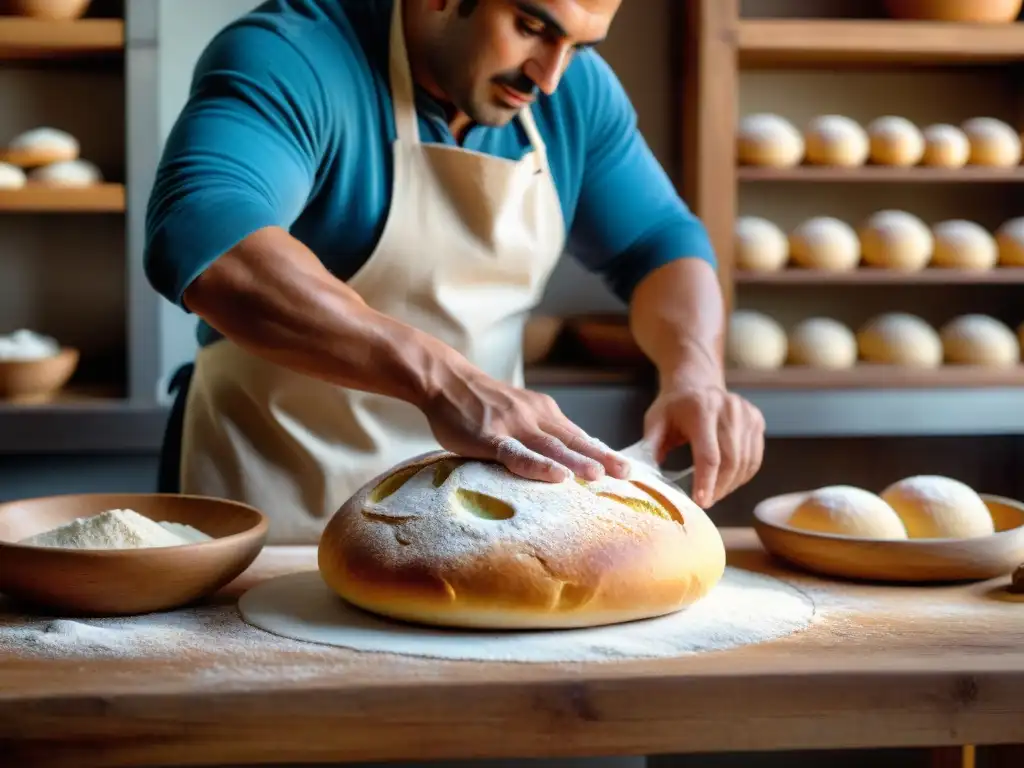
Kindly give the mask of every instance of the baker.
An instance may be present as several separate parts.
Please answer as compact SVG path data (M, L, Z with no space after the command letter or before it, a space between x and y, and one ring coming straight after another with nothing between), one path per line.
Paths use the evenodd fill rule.
M695 501L707 507L753 477L762 460L764 422L757 408L725 388L720 352L724 323L715 259L705 228L681 200L638 131L636 115L618 79L594 49L606 36L622 0L271 0L227 26L207 45L197 64L189 97L167 140L147 211L145 269L152 284L165 298L199 318L199 352L174 381L177 395L164 447L161 489L236 499L255 505L270 516L272 543L314 543L331 516L362 483L413 455L442 447L467 456L498 460L517 474L544 481L628 473L621 457L566 418L549 397L522 388L522 328L564 250L599 274L628 305L633 335L658 371L659 390L645 417L644 431L659 456L688 441L695 457Z

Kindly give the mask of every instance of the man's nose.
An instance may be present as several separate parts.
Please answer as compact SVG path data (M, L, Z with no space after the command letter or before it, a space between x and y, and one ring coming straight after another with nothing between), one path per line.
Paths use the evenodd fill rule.
M571 47L564 45L548 46L543 54L532 59L524 70L528 77L547 95L553 94L557 88L564 70L566 61L571 52Z

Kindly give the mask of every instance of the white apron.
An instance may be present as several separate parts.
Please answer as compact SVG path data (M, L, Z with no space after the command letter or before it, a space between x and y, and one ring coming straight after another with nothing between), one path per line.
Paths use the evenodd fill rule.
M404 39L400 0L395 0L391 26L390 75L397 134L393 147L394 181L389 217L380 240L369 260L348 283L371 308L439 338L494 378L522 386L522 331L528 313L538 302L563 249L566 236L560 203L548 166L544 145L528 108L518 116L533 150L516 162L452 146L420 143L412 80ZM362 484L407 458L439 447L422 412L403 401L338 387L267 362L225 339L199 350L186 404L182 436L181 492L239 500L259 508L270 518L269 544L315 544L330 517Z

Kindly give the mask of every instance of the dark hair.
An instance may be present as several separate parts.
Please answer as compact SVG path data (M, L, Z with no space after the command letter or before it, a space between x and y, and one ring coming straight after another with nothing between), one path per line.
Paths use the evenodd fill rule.
M472 14L476 9L479 3L479 0L460 0L458 11L458 14L462 17L466 17Z

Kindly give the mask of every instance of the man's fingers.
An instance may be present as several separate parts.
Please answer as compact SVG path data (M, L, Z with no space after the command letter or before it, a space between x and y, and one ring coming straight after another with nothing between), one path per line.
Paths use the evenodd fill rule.
M590 480L596 480L605 472L614 477L621 479L629 478L631 467L628 461L624 459L615 451L599 440L590 436L574 425L570 424L554 424L544 426L547 432L562 443L567 449L577 455L593 461L596 467L596 475L581 475Z
M527 479L550 482L561 482L570 478L571 474L570 470L560 463L529 448L517 439L505 436L498 439L495 444L495 459L506 467L511 472Z
M539 431L521 438L523 445L536 453L553 460L569 470L574 474L587 480L599 480L604 474L604 468L598 461L576 452L567 447L564 443L553 435Z
M694 502L703 507L709 507L714 503L721 459L717 428L718 414L704 410L696 412L696 423L689 436L694 463Z

